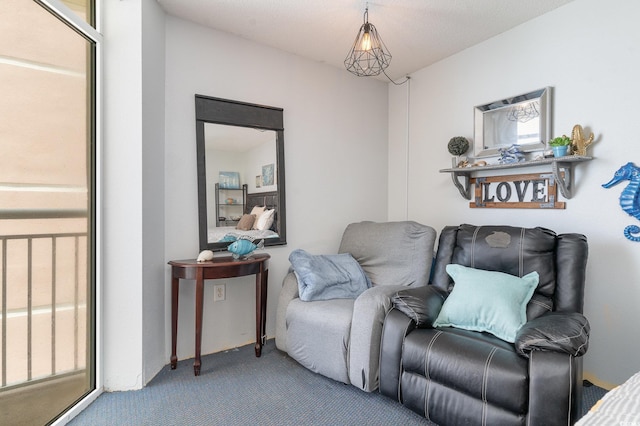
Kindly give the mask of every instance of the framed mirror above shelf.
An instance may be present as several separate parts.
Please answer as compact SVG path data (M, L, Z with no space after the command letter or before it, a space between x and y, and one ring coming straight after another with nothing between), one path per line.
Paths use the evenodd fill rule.
M474 189L471 187L470 178L475 176L480 172L495 170L503 170L544 166L549 167L558 186L563 197L567 199L572 198L574 170L575 165L584 162L594 159L588 156L584 156L570 155L570 156L547 158L516 163L488 165L441 169L440 173L450 173L454 184L464 199L470 200Z
M474 157L478 158L498 155L501 149L517 144L523 153L544 150L546 142L551 135L551 87L546 87L541 89L474 107Z

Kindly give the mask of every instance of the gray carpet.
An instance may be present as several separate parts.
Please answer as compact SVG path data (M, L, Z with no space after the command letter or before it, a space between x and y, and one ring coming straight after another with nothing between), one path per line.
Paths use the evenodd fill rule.
M203 357L201 377L193 377L193 359L180 361L175 371L166 366L144 389L137 391L104 393L69 424L74 426L87 425L177 425L368 425L434 425L425 419L388 398L376 393L365 393L352 386L339 383L308 371L277 349L271 339L263 350L261 359L255 357L252 345ZM585 387L585 405L588 410L605 392L601 387Z

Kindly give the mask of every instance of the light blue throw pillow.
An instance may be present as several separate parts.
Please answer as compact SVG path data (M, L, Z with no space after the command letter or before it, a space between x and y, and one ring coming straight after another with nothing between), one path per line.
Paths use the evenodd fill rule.
M500 272L481 270L450 263L446 268L447 273L451 276L455 284L453 289L445 301L437 319L433 322L434 327L454 327L468 330L488 332L503 340L514 343L517 331L526 323L526 307L538 284L539 276L537 272L532 272L520 278L512 275Z
M363 292L371 287L371 282L361 267L351 254L347 253L334 255L312 255L302 249L296 249L290 254L289 259L297 279L300 299L304 301L311 301L335 299L355 299Z

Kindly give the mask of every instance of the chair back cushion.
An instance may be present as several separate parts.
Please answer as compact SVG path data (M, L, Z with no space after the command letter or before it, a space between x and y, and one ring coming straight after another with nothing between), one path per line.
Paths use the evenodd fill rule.
M387 285L422 286L427 285L431 269L436 232L433 228L412 221L402 222L362 222L349 224L344 232L338 253L349 253L356 259L370 279L373 286Z
M529 228L506 226L477 226L464 224L456 227L447 227L441 232L433 279L433 284L444 290L450 291L454 283L446 272L446 264L457 264L478 269L502 272L520 277L534 271L539 273L539 283L527 309L527 318L531 319L557 309L581 312L583 300L584 272L586 265L586 237L577 238L577 234L566 234L576 244L569 244L565 247L558 243L562 239L551 230L539 227ZM563 297L568 301L562 306L558 306L558 295L567 294L574 295ZM564 265L559 262L568 257L578 260L571 265ZM561 283L558 279L559 275L567 278ZM560 293L557 288L560 283L564 287ZM570 266L575 271L566 271Z

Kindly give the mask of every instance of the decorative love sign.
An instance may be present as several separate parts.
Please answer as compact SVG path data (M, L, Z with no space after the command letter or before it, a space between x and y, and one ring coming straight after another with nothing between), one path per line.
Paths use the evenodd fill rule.
M470 184L475 186L474 200L468 205L472 208L517 208L540 209L565 209L565 202L557 202L557 185L552 173L544 174L529 174L470 178Z

